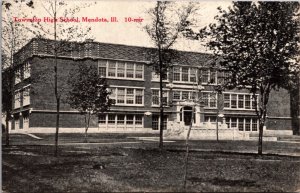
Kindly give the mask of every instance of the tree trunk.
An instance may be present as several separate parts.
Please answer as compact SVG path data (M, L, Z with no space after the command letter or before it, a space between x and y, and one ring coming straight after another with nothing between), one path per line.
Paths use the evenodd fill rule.
M160 78L160 135L159 148L162 149L163 147L163 137L164 121L164 114L163 97L163 84L162 80L163 76L162 67L163 63L162 65L161 50L161 49L159 46L159 62Z
M91 113L90 112L87 114L85 114L85 141L84 139L85 143L88 143L88 132L87 134L88 131L90 120Z
M56 126L55 141L55 156L58 156L58 141L59 127L60 111L60 99L58 98L56 99L57 103L57 107L56 111L57 109L56 116Z
M258 148L258 154L261 155L262 155L263 141L263 131L264 123L260 124L262 123L259 123L259 133Z
M194 111L195 107L193 105L192 111L192 115L188 131L186 141L186 150L185 161L184 176L184 181L183 186L184 190L186 188L187 174L188 166L189 150L189 140L190 134L192 127L192 126L194 119Z
M5 136L6 136L5 139L5 143L7 147L10 145L9 132L9 123L10 113L7 112L6 115L6 120L4 121L6 121Z

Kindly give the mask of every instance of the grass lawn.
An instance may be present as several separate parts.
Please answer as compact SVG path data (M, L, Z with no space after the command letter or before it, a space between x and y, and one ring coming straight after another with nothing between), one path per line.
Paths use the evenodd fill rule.
M2 157L3 161L2 169L3 189L6 192L42 193L47 192L72 192L76 193L87 192L132 192L136 191L157 192L182 192L184 159L183 142L165 144L167 150L161 151L156 150L157 142L145 142L141 143L110 144L104 145L91 144L73 145L61 145L59 149L59 157L53 157L54 146L50 145L34 145L26 144L15 145L8 148L3 147ZM188 172L187 192L198 192L202 191L215 192L247 192L276 191L293 192L300 189L300 157L294 156L265 155L259 156L249 153L228 153L204 151L191 151ZM251 142L222 142L216 145L216 141L203 141L199 142L192 142L192 148L200 147L200 149L211 148L228 149L246 147ZM273 147L284 149L286 145L282 143L265 143ZM291 151L299 151L299 143L293 147ZM125 141L125 137L119 137L119 141ZM109 138L102 137L104 141ZM118 141L117 137L113 140Z

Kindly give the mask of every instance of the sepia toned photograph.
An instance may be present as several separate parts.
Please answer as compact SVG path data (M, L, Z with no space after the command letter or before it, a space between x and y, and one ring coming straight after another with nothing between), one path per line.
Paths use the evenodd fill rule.
M38 0L2 0L1 82L2 136L2 169L1 193L67 193L130 192L300 192L300 1L133 1Z

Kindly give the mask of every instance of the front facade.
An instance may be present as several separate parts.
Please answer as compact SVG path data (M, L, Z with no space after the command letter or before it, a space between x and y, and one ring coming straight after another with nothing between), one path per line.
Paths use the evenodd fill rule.
M79 49L67 50L58 55L58 80L62 96L60 120L60 132L83 132L84 122L83 116L69 106L64 99L68 87L65 83L68 77L69 72L80 63L87 65L93 65L97 67L99 76L106 77L111 91L110 98L115 99L115 105L111 107L110 111L93 117L91 121L90 132L154 132L158 130L160 122L159 111L160 96L159 91L159 78L155 73L147 58L147 53L151 48L99 43L90 41L82 43L69 42L69 46L75 45ZM166 129L169 121L179 123L183 126L189 125L193 114L195 127L208 123L216 124L217 115L223 114L223 118L218 118L220 122L226 123L229 128L237 128L241 131L248 132L258 132L258 124L255 114L255 105L251 95L248 90L229 90L220 95L214 91L216 86L221 83L224 77L229 75L224 72L210 67L212 57L208 54L189 52L179 52L179 57L173 67L169 70L167 78L164 82L164 90L163 97L165 109L165 118L164 124ZM53 41L33 39L15 55L16 67L14 107L12 127L13 132L26 131L36 133L55 132L56 102L54 94L53 79L54 60L53 53ZM293 119L291 115L290 95L287 91L281 90L273 93L269 103L270 108L268 116L267 130L285 130L292 133L293 127L299 130L297 122L299 118ZM194 100L198 100L193 113L192 106Z

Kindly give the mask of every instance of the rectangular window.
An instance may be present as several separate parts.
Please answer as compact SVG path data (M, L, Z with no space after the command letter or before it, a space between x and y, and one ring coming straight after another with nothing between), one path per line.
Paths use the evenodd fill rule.
M23 94L23 106L29 105L30 103L30 87L26 87L25 89L24 87Z
M202 97L204 104L205 107L209 107L209 93L202 93Z
M238 118L238 127L239 131L244 131L244 119L242 118Z
M109 114L108 117L108 124L115 124L115 116L117 115Z
M125 117L125 115L119 115L121 114L117 115L117 125L124 125Z
M186 100L189 99L189 92L187 91L182 91L182 100Z
M143 104L143 90L141 89L136 89L135 104Z
M123 88L118 88L117 91L117 103L120 104L124 104L125 102L125 89Z
M126 124L129 125L133 125L134 117L133 115L126 115Z
M258 126L258 122L257 119L252 119L252 131L257 131Z
M197 68L190 68L190 82L197 82L196 78L197 76Z
M99 124L103 125L106 124L106 115L99 115L99 119L98 120Z
M98 75L101 77L106 77L106 68L107 70L106 63L108 63L104 60L99 60L98 63Z
M152 90L152 105L159 105L160 101L159 103L159 90Z
M237 126L237 118L231 118L231 128L236 128Z
M19 67L17 70L16 68L15 75L15 84L17 84L21 82L21 71Z
M168 104L168 91L163 91L163 100L162 98L163 102L163 105L167 106Z
M238 108L244 108L244 95L238 95Z
M142 79L143 77L143 65L141 64L136 64L135 78L137 78Z
M31 70L30 67L31 67L29 62L25 63L25 64L23 68L24 72L24 79L26 79L30 77Z
M192 100L196 99L197 95L197 93L195 92L190 92L190 99Z
M209 71L207 70L202 70L201 77L201 82L204 83L209 83Z
M217 74L215 70L211 70L213 71L210 71L210 82L208 83L212 84L216 84L217 82Z
M173 81L180 81L180 67L174 67L173 72Z
M143 116L141 115L136 115L135 118L135 124L138 125L142 125Z
M181 92L179 91L173 91L173 100L180 100L181 98Z
M134 89L128 88L127 89L126 100L126 104L134 104Z
M189 81L189 68L187 67L182 67L182 81Z
M108 76L111 77L115 77L116 75L116 63L112 61L108 61Z
M217 107L217 94L215 94L211 93L210 96L210 102L209 106L212 107Z
M236 94L232 94L231 97L231 108L237 108L237 95Z
M253 96L251 96L252 109L256 109L257 105ZM257 97L257 96L256 95L256 97Z
M249 95L245 95L245 109L251 109L251 96Z
M126 63L126 68L127 66L126 71L126 77L129 78L134 78L134 64L130 63Z
M251 119L250 118L246 118L245 121L245 131L250 131L251 127Z
M14 108L19 108L21 103L21 95L20 91L15 91L14 102Z
M227 128L231 128L230 123L230 117L226 117L225 121L226 119Z
M154 130L158 130L159 128L159 116L157 115L153 115L152 118L152 129Z
M158 130L160 127L160 116L158 115L153 115L152 118L152 129L154 130ZM164 120L163 127L165 131L167 128L167 123L168 117L166 114L164 117Z
M224 94L224 108L230 108L230 94Z
M117 77L125 77L125 63L123 62L117 62Z

